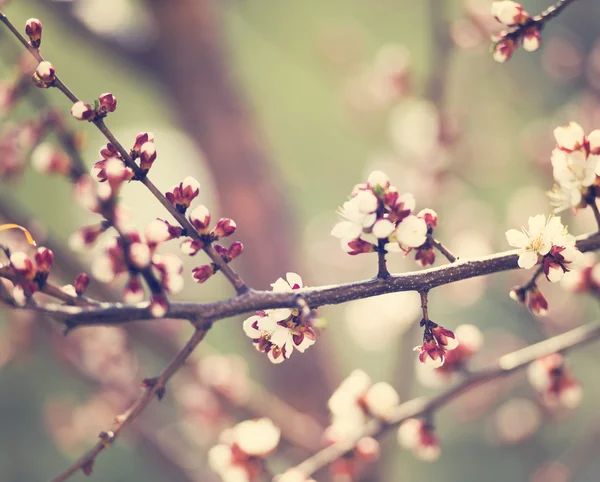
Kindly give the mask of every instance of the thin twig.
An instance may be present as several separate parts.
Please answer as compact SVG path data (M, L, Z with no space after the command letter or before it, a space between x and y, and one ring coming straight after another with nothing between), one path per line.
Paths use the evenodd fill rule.
M379 240L378 243L377 253L378 259L378 266L377 279L387 279L390 275L390 274L387 268L386 257L387 252L385 249L385 240Z
M434 239L432 235L429 235L428 238L429 243L438 250L439 250L442 255L450 262L453 263L457 260L457 257L450 252L443 244L435 239Z
M329 446L304 461L294 468L308 476L323 468L352 450L355 446L357 441L366 436L377 437L396 427L409 418L428 416L474 387L493 380L507 376L527 366L539 358L553 353L565 351L592 341L600 337L600 323L595 322L574 329L570 331L500 357L494 367L471 373L468 378L437 396L418 398L402 404L396 408L388 423L373 420L366 424L360 435L353 439Z
M81 470L88 476L92 471L93 465L99 454L112 445L124 427L128 425L140 415L149 404L155 396L160 400L164 395L167 382L184 364L193 351L204 338L212 323L207 321L198 324L194 333L184 346L157 377L145 380L143 384L144 390L135 403L123 414L115 419L115 423L111 430L99 434L100 439L94 447L80 458L65 471L51 481L53 482L63 482Z
M301 296L312 309L329 304L340 304L353 300L367 298L393 292L430 290L434 288L461 280L518 268L518 258L517 249L474 259L458 261L448 265L413 272L391 275L387 280L371 279L349 283L301 289L293 292L254 291L225 300L211 303L197 303L173 302L165 316L169 318L191 320L198 316L217 320L250 312L278 308L297 308L298 296ZM137 320L152 319L147 309L148 303L129 305L118 303L104 303L98 307L71 307L49 304L30 308L50 315L66 323L68 327L107 325L114 326ZM600 250L600 234L594 233L578 237L577 246L581 252Z

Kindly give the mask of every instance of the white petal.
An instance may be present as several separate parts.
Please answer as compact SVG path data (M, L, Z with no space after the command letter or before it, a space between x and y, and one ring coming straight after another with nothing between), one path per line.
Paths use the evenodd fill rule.
M529 240L527 235L521 231L515 229L511 229L506 231L505 235L507 239L509 245L516 248L522 248L528 244Z
M355 239L361 235L363 229L361 225L350 221L341 221L335 225L331 232L331 235L337 238L350 238Z
M376 221L372 228L372 232L375 237L379 239L383 239L388 237L394 232L395 226L392 222L387 219L381 219Z
M289 292L292 290L290 286L287 282L287 281L282 278L279 278L275 283L271 284L272 290L274 292Z
M539 235L544 229L546 225L546 215L541 214L534 216L530 217L528 221L529 232L531 237L535 237Z
M566 149L573 150L582 145L584 141L584 132L581 126L575 122L571 122L566 126L557 127L554 131L554 135L558 145Z
M302 278L297 274L293 272L289 272L287 273L286 274L286 278L289 285L293 289L294 285L298 285L299 288L302 288L303 286Z
M529 269L536 265L538 261L538 256L536 252L532 251L526 251L519 255L518 264L520 267L525 269Z
M561 280L564 274L563 270L559 266L553 267L555 266L551 266L548 273L547 277L550 282L557 282Z
M254 322L262 318L257 315L247 318L243 323L243 330L247 336L253 339L258 339L261 335L261 331L253 327Z

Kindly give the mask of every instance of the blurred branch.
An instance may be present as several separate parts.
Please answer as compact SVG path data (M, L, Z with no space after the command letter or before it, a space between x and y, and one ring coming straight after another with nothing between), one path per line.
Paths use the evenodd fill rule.
M595 322L577 328L546 340L500 357L494 367L471 373L464 381L444 392L434 397L415 399L400 405L395 409L389 421L385 423L375 420L370 421L359 436L350 440L327 447L295 467L295 469L308 476L323 468L351 451L359 440L364 436L378 437L410 418L427 416L448 404L474 387L493 380L507 376L526 367L537 359L554 353L563 352L582 345L600 338L600 323Z
M497 39L497 43L509 40L517 41L525 31L531 28L535 28L540 32L546 24L548 22L563 12L565 8L577 0L558 0L557 3L549 7L537 16L530 17L526 22L511 29Z
M100 440L91 450L79 459L65 471L55 478L51 482L63 482L81 470L87 475L91 474L95 460L103 451L111 446L119 435L122 429L138 417L156 396L159 400L164 396L167 382L184 364L193 351L204 338L211 326L211 321L205 320L197 323L195 332L185 345L157 377L144 380L142 385L144 390L136 402L123 414L117 417L111 431L102 432L99 436Z
M330 304L341 304L352 300L368 298L387 293L406 291L425 291L461 280L519 268L517 250L512 250L474 259L458 261L451 264L414 272L395 274L384 280L377 278L342 284L296 290L292 292L252 291L227 300L210 303L198 303L176 302L171 303L166 318L193 320L197 316L217 320L255 311L279 308L296 308L301 296L311 309ZM119 325L138 320L153 319L148 310L148 302L135 305L125 305L118 303L105 303L99 307L71 307L57 304L29 307L36 311L48 314L64 322L70 330L82 326ZM578 236L577 247L581 252L600 250L600 234L595 233Z

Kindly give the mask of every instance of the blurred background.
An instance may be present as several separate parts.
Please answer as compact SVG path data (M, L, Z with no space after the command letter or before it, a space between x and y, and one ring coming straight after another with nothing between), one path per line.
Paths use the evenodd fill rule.
M539 52L518 51L506 66L494 62L489 51L489 34L500 29L490 16L490 1L306 0L301 2L262 0L23 0L10 2L4 11L21 30L29 17L39 17L44 27L41 52L76 95L90 103L103 91L115 94L119 106L106 122L127 148L141 130L155 133L158 158L149 176L164 191L191 174L202 183L198 202L208 205L214 217L227 216L236 220L246 252L232 264L252 287L263 289L290 270L299 273L308 287L364 279L377 273L374 254L349 258L330 234L339 206L372 169L384 170L401 192L413 192L419 208L431 207L440 214L436 236L462 259L507 250L504 230L526 224L529 215L551 212L545 192L551 188L552 129L575 119L587 132L600 126L600 39L597 28L600 5L590 0L577 2L545 27ZM328 325L312 348L275 367L253 348L236 319L219 321L195 355L195 361L174 378L162 403L154 403L95 464L92 481L218 481L207 467L206 454L222 430L244 419L267 415L282 427L283 443L269 464L274 474L294 465L322 446L322 429L328 422L326 400L342 379L359 367L375 380L391 382L404 400L438 391L416 367L412 348L419 343L419 296L409 292L319 309ZM139 380L156 374L189 335L189 326L178 321L140 322L125 329L85 328L63 337L61 327L48 319L6 309L0 315L0 481L47 481L83 453L138 394ZM422 462L398 446L393 435L382 439L382 460L360 473L359 480L420 481L598 481L600 432L597 346L589 346L568 356L585 392L581 406L572 412L547 410L520 374L470 393L436 414L443 455L435 463ZM452 330L464 322L479 326L486 340L472 367L597 317L597 307L543 281L540 286L550 303L550 315L540 320L508 298L509 288L528 279L525 272L508 272L435 289L430 296L430 318ZM66 243L73 230L96 221L74 203L68 180L36 174L25 155L13 169L4 171L0 203L5 221L24 223L56 252L56 283L69 283L88 266L96 251L74 256ZM234 295L229 285L217 275L201 286L192 282L189 272L204 260L186 260L186 289L176 299L198 301L219 300ZM14 104L0 100L0 137L13 136L15 126L34 120L41 107L26 96ZM123 203L131 208L140 229L165 212L147 191L133 183L123 190ZM19 78L19 44L2 29L0 33L0 87L7 88ZM67 118L68 127L79 130L84 159L91 169L105 140L97 130ZM582 212L576 217L562 213L574 235L594 230L592 213ZM58 91L43 91L43 101L67 113L71 105ZM412 257L389 256L393 272L419 269ZM91 295L115 300L120 290L91 283ZM533 15L549 6L546 1L528 0L524 6ZM2 243L17 248L23 237L2 233ZM326 470L316 480L332 480Z

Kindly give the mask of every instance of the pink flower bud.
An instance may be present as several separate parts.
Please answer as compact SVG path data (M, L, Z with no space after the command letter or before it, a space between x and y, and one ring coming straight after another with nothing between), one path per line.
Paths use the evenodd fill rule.
M102 93L98 98L99 103L98 110L98 114L105 114L116 111L117 99L110 93Z
M494 48L493 53L493 58L496 62L503 63L510 59L517 48L517 46L513 40L509 38L504 40L497 43Z
M157 218L146 227L144 232L147 242L153 247L161 243L181 236L183 232L183 229L177 226L172 225L165 220Z
M42 32L42 24L40 20L35 18L31 18L26 21L25 28L26 35L29 37L32 47L37 49L41 44Z
M18 284L14 286L12 294L13 300L17 306L23 307L27 304L29 297L22 285Z
M84 294L88 287L90 282L90 280L89 276L85 273L80 273L75 280L74 285L76 292L77 295L80 296Z
M36 250L35 259L37 267L37 271L46 275L49 273L53 263L54 257L53 252L49 249L45 247L41 247Z
M192 240L190 237L181 243L180 248L183 253L190 256L193 256L200 250L205 246L204 242L200 240Z
M427 208L421 210L416 216L426 221L427 227L432 229L437 227L438 215L434 210Z
M234 259L241 255L244 249L244 247L242 243L238 241L237 241L233 243L232 243L228 250L228 257L233 260Z
M168 302L166 296L159 294L154 294L151 299L149 309L152 317L157 318L162 318L167 314L168 310Z
M192 271L192 276L195 281L200 284L208 280L214 273L214 268L210 265L202 265L204 266L195 267Z
M108 143L102 147L99 152L103 159L107 160L108 159L116 157L121 158L121 156L117 148L110 143Z
M424 343L420 346L415 347L413 351L419 351L419 355L418 357L420 362L432 368L437 368L443 365L445 358L446 350L438 345L431 334L424 337Z
M139 154L141 148L143 144L149 142L153 143L155 138L154 139L154 134L150 132L140 132L136 137L132 151L136 153L136 155Z
M33 81L38 87L43 88L49 88L56 79L55 70L52 64L48 61L44 61L39 63L32 77Z
M432 326L431 331L433 335L439 346L444 348L446 350L451 350L455 349L458 345L455 335L452 331L447 329L440 325L430 322L430 326Z
M492 1L491 13L497 21L507 26L512 26L525 23L529 19L529 15L520 4L509 0Z
M175 206L180 213L185 213L194 198L198 196L200 187L198 181L192 177L188 176L177 186L173 188L171 192L166 192L165 195L171 204Z
M225 261L225 262L229 262L227 250L225 247L219 244L214 244L213 247L219 256L220 255Z
M19 274L25 278L30 279L34 279L36 271L33 264L32 260L23 252L16 252L11 254L10 261L12 265L15 270Z
M519 303L524 304L526 303L527 291L527 290L522 287L518 286L511 290L509 294L510 298Z
M209 228L211 218L210 213L207 207L203 205L200 205L193 210L190 214L190 221L195 228L197 229L199 233L203 234L207 232Z
M156 159L157 155L155 146L153 142L145 142L140 148L140 166L143 171L148 171Z
M419 458L426 461L435 461L439 456L441 451L438 439L431 425L422 420L412 419L408 419L401 424L398 430L397 438L400 445L412 451Z
M540 30L534 27L526 30L523 36L522 41L522 45L525 50L531 52L538 50L540 46L541 42Z
M76 119L82 121L87 121L91 120L95 117L96 113L95 113L93 108L87 103L83 101L78 101L72 106L71 111L71 115Z
M232 219L226 218L221 218L217 223L213 229L211 233L218 238L226 237L232 235L236 230L236 223Z

